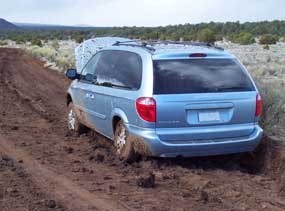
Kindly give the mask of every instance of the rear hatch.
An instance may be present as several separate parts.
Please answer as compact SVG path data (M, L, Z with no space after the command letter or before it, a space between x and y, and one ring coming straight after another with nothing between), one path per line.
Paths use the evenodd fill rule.
M254 129L256 102L256 90L247 72L239 63L236 59L214 58L188 58L188 59L154 60L154 99L156 100L157 112L157 119L156 123L157 133L161 140L168 141L184 141L214 139L232 138L246 136L250 135Z

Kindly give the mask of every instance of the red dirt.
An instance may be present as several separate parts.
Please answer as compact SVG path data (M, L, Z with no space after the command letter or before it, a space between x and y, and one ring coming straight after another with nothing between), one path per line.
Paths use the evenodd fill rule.
M237 155L186 159L148 159L131 165L118 161L114 155L111 142L94 133L85 134L80 137L72 137L67 134L65 117L66 109L65 93L69 82L63 75L43 67L42 63L17 49L0 49L0 210L128 210L152 211L184 210L285 210L285 164L284 147L268 139L264 140L263 146L254 154Z

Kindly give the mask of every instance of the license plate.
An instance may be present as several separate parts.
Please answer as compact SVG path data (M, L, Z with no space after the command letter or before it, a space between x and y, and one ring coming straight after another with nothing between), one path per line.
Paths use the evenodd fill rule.
M202 122L209 122L218 121L222 120L220 118L220 113L218 112L201 112L197 115L199 116L199 121Z

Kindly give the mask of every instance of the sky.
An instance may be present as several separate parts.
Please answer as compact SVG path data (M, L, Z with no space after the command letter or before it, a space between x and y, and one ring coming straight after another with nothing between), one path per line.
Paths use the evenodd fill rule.
M197 23L215 21L221 22L232 21L238 21L242 22L251 21L274 20L285 20L285 0L0 0L0 18L4 18L12 22L50 24L69 25L115 26L160 26L190 23Z

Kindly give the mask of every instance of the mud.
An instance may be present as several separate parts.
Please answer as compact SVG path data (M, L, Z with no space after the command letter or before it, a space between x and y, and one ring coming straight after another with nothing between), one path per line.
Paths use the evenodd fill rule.
M185 159L170 159L148 158L132 164L121 162L114 154L114 150L110 141L91 131L78 137L70 136L66 129L66 90L70 82L62 75L52 70L43 67L42 63L17 49L0 49L0 210L127 210L152 211L211 210L285 210L285 147L277 140L264 138L263 143L255 153L235 155Z

